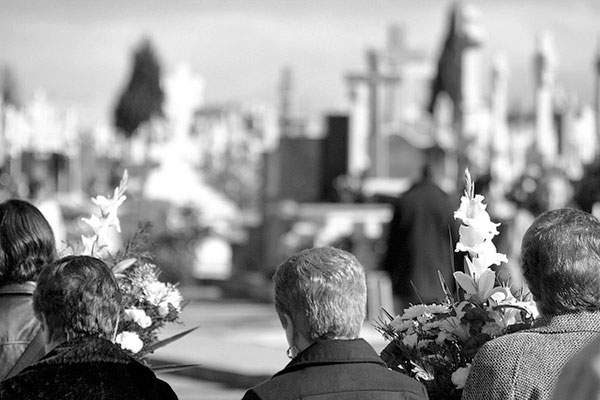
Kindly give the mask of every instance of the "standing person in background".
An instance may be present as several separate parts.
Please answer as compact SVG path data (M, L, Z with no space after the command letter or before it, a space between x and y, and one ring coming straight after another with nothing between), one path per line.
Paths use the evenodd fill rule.
M114 343L121 309L121 293L116 279L107 265L99 259L87 256L67 256L45 267L40 274L34 294L33 305L36 317L42 322L47 355L15 376L0 383L0 398L4 400L50 399L73 400L174 400L178 398L167 383L157 378L149 368L130 357L119 345Z
M441 189L445 176L445 152L438 145L425 150L425 163L420 181L399 197L394 206L394 215L389 227L387 242L387 250L382 264L384 270L388 271L391 279L395 300L395 312L399 313L410 304L425 303L444 300L445 296L438 275L438 270L450 288L453 288L453 273L454 247L457 237L457 225L453 216L456 203Z
M307 399L334 400L355 399L388 400L427 400L427 392L422 384L402 374L389 370L371 346L359 336L366 314L366 280L363 267L353 255L345 251L330 247L306 249L293 255L278 267L273 279L275 290L275 307L289 344L288 355L292 360L284 369L265 382L247 391L242 400L278 400Z
M56 259L55 241L51 227L39 210L30 203L20 200L8 200L0 205L0 380L15 374L45 354L40 325L33 312L32 301L36 280L42 268Z

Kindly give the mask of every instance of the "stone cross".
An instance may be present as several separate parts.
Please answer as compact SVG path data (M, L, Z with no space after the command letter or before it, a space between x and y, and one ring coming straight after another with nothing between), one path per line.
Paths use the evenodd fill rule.
M386 151L386 144L382 139L380 126L379 89L386 86L397 85L400 81L400 77L395 74L387 74L380 71L378 53L373 49L369 49L366 54L367 55L368 69L366 73L358 74L348 74L347 79L352 92L357 85L364 85L368 88L369 104L368 147L370 166L368 175L372 177L379 177L386 176L389 164L388 155Z
M404 26L397 24L393 24L388 28L386 48L381 55L383 59L383 71L395 76L397 76L404 80L405 73L404 68L414 63L424 62L426 56L422 51L414 49L408 47L405 38L405 30ZM397 98L399 88L404 85L401 81L399 85L388 85L385 95L385 101L383 119L386 122L392 122L398 118L397 114L401 105Z

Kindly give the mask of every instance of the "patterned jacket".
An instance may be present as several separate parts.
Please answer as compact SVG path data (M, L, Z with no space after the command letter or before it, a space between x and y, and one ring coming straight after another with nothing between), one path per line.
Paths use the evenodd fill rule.
M19 374L0 383L0 400L25 400L50 399L73 400L177 400L177 396L168 384L156 377L150 369L128 356L119 346L101 338L85 337L70 340L59 345L37 362L22 370Z
M478 351L464 389L462 399L467 400L483 399L488 400L550 400L562 369L569 359L584 347L600 336L600 312L586 312L554 316L550 318L541 318L532 329L502 336L487 343Z

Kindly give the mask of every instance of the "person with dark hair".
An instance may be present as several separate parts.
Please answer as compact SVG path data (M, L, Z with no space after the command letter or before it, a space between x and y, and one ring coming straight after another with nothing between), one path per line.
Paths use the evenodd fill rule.
M178 399L167 383L157 378L151 370L132 358L114 342L121 309L121 295L116 279L106 264L99 259L87 256L68 256L45 267L40 274L34 294L33 304L36 317L42 322L47 352L44 357L15 376L0 383L0 399L52 399L73 400L77 399L106 400Z
M275 306L289 345L288 356L292 359L288 365L269 380L256 386L245 393L243 400L252 400L316 398L324 400L365 398L372 399L427 399L427 394L422 384L404 375L389 370L371 346L359 336L366 312L366 281L363 267L353 255L345 251L330 247L307 249L293 255L278 267L274 276Z
M400 313L411 304L436 302L446 300L438 274L442 275L447 285L453 288L453 262L455 257L454 246L458 237L458 227L453 217L455 205L450 196L442 190L445 173L445 153L442 148L435 146L425 150L425 160L422 170L421 179L395 201L394 206L393 217L389 225L387 237L387 249L382 262L382 268L388 272L392 285L396 313Z
M571 357L595 339L600 337L600 222L589 213L572 209L559 209L546 212L539 216L525 233L522 242L522 267L524 276L541 315L532 329L502 336L484 344L477 354L463 392L463 399L484 399L488 400L503 399L552 399L561 370Z
M33 314L32 299L37 277L43 266L54 261L56 257L55 241L51 227L40 211L30 203L20 200L8 200L0 205L0 380L13 375L45 354L40 324Z

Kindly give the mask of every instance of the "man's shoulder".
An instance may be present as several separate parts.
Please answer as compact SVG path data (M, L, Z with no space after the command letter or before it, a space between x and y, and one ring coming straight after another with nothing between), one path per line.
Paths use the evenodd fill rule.
M328 393L360 391L365 394L372 392L376 399L375 393L387 393L394 398L427 399L425 388L421 383L403 374L391 370L381 365L366 363L356 363L343 365L318 365L284 373L279 373L270 379L250 389L243 399L279 399L297 393L302 393L307 396L312 396L322 393ZM345 377L339 380L338 377Z
M523 348L539 341L541 336L532 330L521 331L503 335L484 343L478 353L489 353L493 354L497 353L514 352L521 352Z

